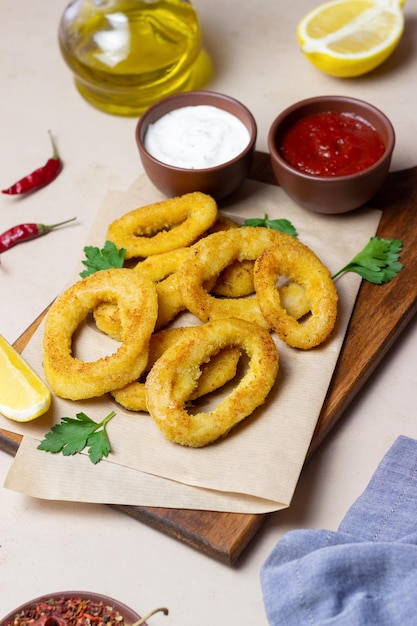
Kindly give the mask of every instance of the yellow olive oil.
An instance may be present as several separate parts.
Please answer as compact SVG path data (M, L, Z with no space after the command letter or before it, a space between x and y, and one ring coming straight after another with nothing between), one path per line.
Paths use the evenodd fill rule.
M59 25L59 44L64 59L73 72L77 88L84 98L92 105L108 113L130 116L139 115L154 102L173 93L201 88L211 77L211 64L208 56L201 46L201 30L198 16L191 3L181 0L76 0L67 7Z

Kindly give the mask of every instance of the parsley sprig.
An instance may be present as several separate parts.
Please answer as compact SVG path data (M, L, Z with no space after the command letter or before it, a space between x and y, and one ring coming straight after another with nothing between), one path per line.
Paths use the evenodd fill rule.
M80 272L80 277L84 278L100 270L114 268L123 268L126 251L124 248L118 249L114 243L107 240L103 248L101 249L94 246L88 246L84 247L84 252L86 256L86 260L82 260L82 264L86 266L86 270Z
M403 266L399 259L399 255L402 249L403 243L401 240L391 239L386 239L379 237L371 237L366 246L345 266L331 277L334 279L344 273L348 272L352 272L356 273L369 282L376 284L382 284L391 281L401 270Z
M270 220L266 213L263 218L250 218L245 220L243 226L262 227L273 229L287 234L296 237L298 236L297 232L295 228L292 223L288 220L283 218Z
M357 273L365 280L371 283L377 284L381 284L389 282L402 270L403 264L399 261L399 257L403 244L402 240L392 239L388 239L375 236L371 238L364 248L346 265L332 276L333 279L347 272ZM289 234L295 237L298 236L295 228L289 220L281 219L269 220L268 215L266 213L263 218L253 218L245 220L244 226L254 226L270 228Z
M99 423L94 421L82 412L76 414L76 418L63 417L60 424L57 424L46 434L44 439L39 444L37 449L55 453L61 452L65 456L75 455L88 447L88 456L93 464L97 464L103 457L107 457L111 450L106 427L110 419L116 414L113 410Z

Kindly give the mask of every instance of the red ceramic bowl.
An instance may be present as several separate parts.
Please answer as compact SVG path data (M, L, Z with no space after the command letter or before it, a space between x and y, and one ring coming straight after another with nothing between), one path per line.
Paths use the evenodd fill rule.
M376 107L364 101L344 96L320 96L300 101L287 108L273 121L268 134L268 146L273 170L278 183L284 190L299 206L318 213L329 214L345 213L361 207L375 195L382 185L388 172L395 143L395 134L390 120ZM345 113L357 116L371 124L379 134L385 147L384 153L373 165L357 173L341 176L319 176L307 174L290 165L283 157L280 150L285 133L299 120L308 116L326 112Z
M22 611L26 611L33 607L40 602L52 599L57 600L61 598L67 599L72 598L90 599L96 602L103 602L105 605L110 606L120 613L124 618L125 624L129 625L132 624L140 619L140 615L122 603L108 596L99 594L94 592L76 591L66 591L62 592L56 592L35 598L21 605L4 617L0 619L0 626L6 626L13 621L14 617Z
M146 173L154 185L168 197L173 197L196 191L206 193L219 200L231 195L243 182L247 178L252 164L257 134L257 128L255 120L250 111L242 104L229 96L209 91L194 91L170 96L151 106L139 119L136 129L136 140L141 160ZM146 149L144 144L145 136L149 126L163 116L172 111L179 108L199 105L210 105L221 109L237 117L248 129L250 138L246 148L236 157L220 165L203 169L188 169L167 164L152 156Z

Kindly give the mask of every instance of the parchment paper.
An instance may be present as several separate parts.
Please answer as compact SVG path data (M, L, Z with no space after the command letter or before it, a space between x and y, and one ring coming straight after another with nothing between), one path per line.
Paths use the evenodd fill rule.
M12 423L0 415L0 427L23 434L24 438L5 481L5 487L39 498L143 506L154 506L249 513L265 513L289 506L341 348L360 284L360 278L352 273L337 280L339 310L336 328L331 338L322 346L306 352L292 349L276 338L280 359L280 368L277 381L265 404L222 440L201 449L186 448L170 442L160 433L149 414L126 412L109 397L73 402L54 397L51 409L45 416L26 424ZM287 218L296 226L300 240L310 246L333 273L345 265L376 232L381 213L372 209L336 216L320 216L297 207L280 188L248 180L233 202L219 207L220 211L238 221L251 217ZM48 430L64 416L74 417L81 410L98 422L113 408L117 415L108 423L108 433L112 448L110 456L94 466L85 453L70 457L38 451L36 446ZM126 192L108 191L86 244L103 247L108 223L128 211L164 198L143 175ZM76 340L81 358L92 359L114 350L116 344L87 321ZM24 352L24 356L43 379L42 358L43 325L41 325ZM175 320L176 326L200 323L187 312ZM81 260L84 256L80 250L80 263L74 276L74 283L83 267Z

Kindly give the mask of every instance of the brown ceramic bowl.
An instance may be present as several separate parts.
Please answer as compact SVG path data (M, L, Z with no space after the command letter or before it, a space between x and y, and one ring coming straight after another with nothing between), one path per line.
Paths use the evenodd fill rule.
M139 119L136 129L136 140L141 160L145 171L152 183L168 197L173 197L196 191L206 193L219 200L231 195L242 183L248 175L252 163L257 135L257 128L255 120L250 111L242 104L229 96L209 91L195 91L177 94L168 97L151 106ZM237 117L246 127L249 132L249 142L242 152L235 157L221 164L205 169L190 169L167 164L151 155L145 148L144 144L145 136L149 126L163 116L176 109L184 107L206 105L217 107Z
M391 122L379 109L369 103L353 98L341 96L319 96L300 101L285 109L273 122L268 133L268 146L273 170L278 183L284 190L299 206L318 213L329 214L345 213L361 207L371 199L380 188L388 172L395 143L395 134ZM356 173L342 176L318 176L305 173L290 165L279 152L283 136L293 124L302 118L324 112L349 113L364 119L374 127L379 134L385 147L382 157L367 169Z
M26 611L33 607L38 603L42 601L47 601L50 599L58 600L61 598L67 599L76 597L83 599L89 599L98 602L102 601L106 606L110 606L120 613L123 616L125 624L129 625L134 623L140 619L140 615L122 603L108 596L99 594L94 592L76 591L65 591L63 592L56 592L35 598L21 605L4 617L0 619L0 626L6 626L13 621L14 617L22 611Z

